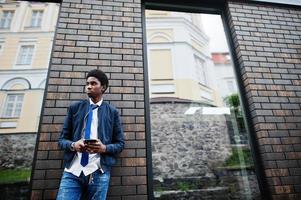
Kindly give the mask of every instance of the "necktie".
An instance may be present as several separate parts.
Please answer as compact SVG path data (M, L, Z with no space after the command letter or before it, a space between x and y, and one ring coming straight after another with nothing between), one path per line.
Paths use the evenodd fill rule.
M91 127L93 114L93 110L97 108L99 106L97 105L91 104L89 108L89 111L87 119L85 132L85 136L84 138L86 139L90 139ZM81 159L80 164L84 167L88 164L89 154L88 152L82 152L82 156Z

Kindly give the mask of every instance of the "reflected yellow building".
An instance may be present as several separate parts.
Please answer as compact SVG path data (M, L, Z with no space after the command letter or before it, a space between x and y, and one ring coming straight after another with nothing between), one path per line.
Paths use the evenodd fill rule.
M42 3L7 1L0 2L0 134L17 133L33 133L37 132L38 127L43 96L54 34L59 8L59 4L47 3Z
M184 99L198 102L215 106L223 105L221 97L217 91L217 86L214 75L214 64L211 58L211 54L209 50L209 38L203 30L201 15L197 14L162 11L146 10L146 16L147 38L149 79L150 94L151 98L164 97L170 97Z

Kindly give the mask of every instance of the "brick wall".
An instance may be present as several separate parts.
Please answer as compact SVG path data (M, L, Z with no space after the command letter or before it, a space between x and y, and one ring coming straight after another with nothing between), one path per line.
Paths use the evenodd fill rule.
M113 169L109 197L114 200L147 199L147 176L146 143L144 111L144 79L142 47L142 27L141 4L140 0L63 0L61 8L47 86L44 109L36 152L36 157L32 179L32 199L54 199L58 188L63 166L62 159L62 152L58 149L57 141L66 112L70 102L86 97L84 90L86 72L97 67L108 73L110 80L110 88L105 98L118 108L122 116L126 138L126 148L120 156L117 166ZM230 2L227 5L227 17L240 68L238 69L246 92L247 102L254 127L255 136L260 152L260 158L263 162L264 171L273 199L301 199L301 193L301 80L301 8L261 4L253 4Z
M86 97L84 90L86 72L92 69L98 68L106 72L110 80L110 87L104 99L116 106L121 113L126 139L125 149L120 156L116 166L112 172L111 185L108 199L121 200L137 199L142 200L147 198L147 181L145 127L144 112L144 83L142 51L142 28L140 0L63 0L60 12L50 69L44 109L36 152L36 157L32 179L32 199L55 199L60 180L63 166L62 157L63 153L59 149L57 143L64 117L71 102Z
M247 99L247 103L250 109L250 113L254 126L256 137L260 152L260 158L263 162L264 172L273 199L301 199L301 109L301 8L259 4L253 4L229 2L227 10L228 20L239 64L241 76L246 93Z

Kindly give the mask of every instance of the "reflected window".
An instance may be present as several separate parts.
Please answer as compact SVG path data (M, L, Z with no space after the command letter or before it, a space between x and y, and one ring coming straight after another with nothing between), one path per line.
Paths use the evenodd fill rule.
M235 91L234 86L234 84L232 80L228 80L227 83L228 88L231 93L233 93Z
M34 45L22 45L20 48L20 49L17 60L17 65L30 65L32 60L34 49Z
M11 23L13 16L14 12L12 11L3 11L1 16L0 23L0 28L10 28Z
M3 114L2 116L5 118L16 118L20 117L23 101L24 95L22 94L8 94L6 100L4 107Z
M43 15L43 11L41 10L34 10L32 13L31 23L31 27L41 27L42 19Z
M204 85L205 85L209 84L207 83L207 79L205 65L204 61L197 57L195 59L196 66L196 70L197 78L199 82L200 83Z
M247 133L235 80L235 76L220 16L216 15L209 15L161 11L157 12L146 10L146 24L148 56L148 68L150 84L150 106L154 195L157 200L170 199L200 199L200 195L204 199L262 199L259 189ZM167 42L162 39L154 39L155 33L164 33L173 39ZM151 13L165 13L159 17ZM214 26L213 32L207 30Z
M172 57L171 50L169 49L153 49L151 50L150 51L150 64L152 67L151 69L152 79L163 80L169 79L173 79L172 61Z

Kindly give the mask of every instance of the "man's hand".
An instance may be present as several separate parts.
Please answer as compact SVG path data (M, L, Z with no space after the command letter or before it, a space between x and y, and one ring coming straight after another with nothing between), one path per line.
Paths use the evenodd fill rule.
M82 139L77 141L74 143L74 150L78 152L83 152L85 149L85 145Z
M92 153L105 153L106 151L106 145L104 145L98 138L96 143L92 143L86 144L86 147L85 145L87 152Z

